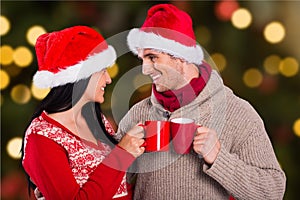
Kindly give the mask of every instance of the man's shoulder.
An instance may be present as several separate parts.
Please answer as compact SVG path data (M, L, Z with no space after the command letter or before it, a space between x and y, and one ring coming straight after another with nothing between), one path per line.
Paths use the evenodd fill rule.
M227 111L229 115L235 115L235 117L237 121L244 120L248 121L249 123L252 122L258 122L258 120L261 124L262 120L261 117L259 113L253 105L247 100L237 95L232 92L228 92L230 93L227 93Z
M132 109L140 109L141 107L145 108L146 107L150 107L152 105L151 101L151 97L147 97L147 98L141 100L134 104L131 108Z

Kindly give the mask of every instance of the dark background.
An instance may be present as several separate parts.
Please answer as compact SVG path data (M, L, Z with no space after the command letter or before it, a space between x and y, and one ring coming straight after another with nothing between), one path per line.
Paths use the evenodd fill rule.
M291 77L285 77L279 73L274 75L267 73L263 67L264 61L269 55L275 54L282 58L291 57L297 60L299 69L300 53L300 1L237 1L239 7L248 9L252 16L252 22L248 28L240 30L234 27L230 20L222 20L216 11L219 1L170 1L175 5L189 13L193 20L198 42L211 54L220 53L225 57L227 62L225 69L220 72L226 85L230 86L236 94L250 102L262 117L280 163L287 176L287 187L284 199L297 199L300 180L300 161L299 157L300 149L299 126L297 131L293 128L296 121L300 119L300 72ZM34 47L28 43L25 36L28 29L34 25L41 25L49 32L75 25L87 25L97 28L106 39L119 33L141 25L146 16L147 9L155 4L164 2L146 1L21 1L1 1L1 15L9 19L11 26L10 31L5 35L1 36L1 45L9 45L13 48L20 46L27 46L34 56L32 63L26 68L19 68L13 63L9 65L1 65L1 69L7 72L10 77L10 83L5 89L1 90L1 199L28 199L26 191L26 181L20 167L20 159L14 159L9 156L6 149L7 144L13 137L22 137L25 129L35 107L40 102L32 97L27 103L21 104L14 102L11 97L11 89L18 84L24 84L30 87L33 74L37 69L37 63L34 52ZM103 110L117 129L118 122L111 116L111 107L117 109L110 101L114 84L125 73L133 67L139 65L139 61L131 53L127 53L118 58L117 63L119 67L118 75L113 79L114 83L107 87L106 100L103 106ZM286 31L284 39L280 43L272 44L264 39L263 32L264 26L273 21L278 21L282 23ZM259 86L252 88L247 86L243 80L244 73L251 68L255 68L261 72L263 79ZM148 95L150 90L141 90L135 92L131 98L129 106Z

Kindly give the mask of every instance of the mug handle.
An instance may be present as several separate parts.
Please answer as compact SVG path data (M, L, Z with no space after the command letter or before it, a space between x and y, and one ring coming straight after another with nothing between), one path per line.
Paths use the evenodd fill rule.
M143 128L147 127L144 125L145 124L139 123L136 125L139 126Z
M143 128L144 130L146 126L144 124L140 123L136 125L139 126ZM139 147L146 147L147 146L147 142L146 141Z
M146 141L139 147L146 147L147 146L147 142Z

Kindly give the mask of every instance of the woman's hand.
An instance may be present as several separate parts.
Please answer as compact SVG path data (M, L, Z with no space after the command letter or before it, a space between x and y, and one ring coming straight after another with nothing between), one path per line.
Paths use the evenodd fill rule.
M121 140L118 145L130 153L135 157L137 157L144 153L145 149L145 147L141 147L145 141L144 142L143 136L144 138L144 131L143 127L142 127L138 125L135 126L125 134Z

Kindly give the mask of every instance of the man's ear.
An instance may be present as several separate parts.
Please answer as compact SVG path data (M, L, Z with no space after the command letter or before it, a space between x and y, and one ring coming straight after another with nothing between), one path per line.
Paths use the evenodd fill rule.
M185 61L183 61L182 64L183 68L183 72L189 77L198 77L199 75L199 70L197 66L195 64L189 63Z

